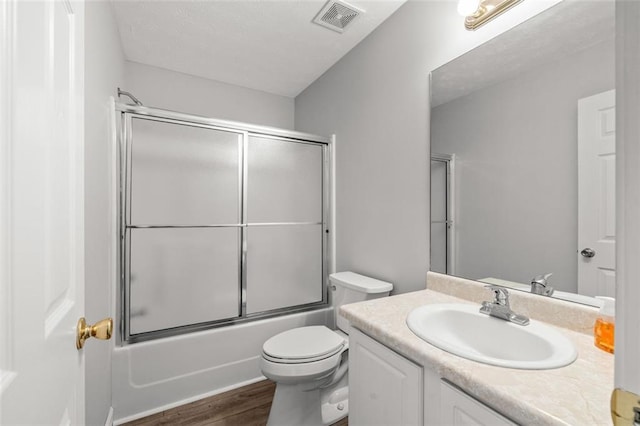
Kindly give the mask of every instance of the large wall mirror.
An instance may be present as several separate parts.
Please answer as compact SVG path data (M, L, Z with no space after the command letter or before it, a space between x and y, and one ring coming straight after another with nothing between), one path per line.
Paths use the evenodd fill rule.
M614 1L564 1L479 47L433 71L431 77L431 270L587 304L597 304L592 296L615 296L615 258L615 8Z

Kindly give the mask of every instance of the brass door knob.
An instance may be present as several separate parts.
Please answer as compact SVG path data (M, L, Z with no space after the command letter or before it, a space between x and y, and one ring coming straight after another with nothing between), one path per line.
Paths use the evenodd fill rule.
M83 317L78 320L77 329L76 348L79 349L83 348L85 341L91 337L94 337L101 340L108 340L111 338L113 329L113 322L112 318L103 319L92 326L87 324L85 318Z

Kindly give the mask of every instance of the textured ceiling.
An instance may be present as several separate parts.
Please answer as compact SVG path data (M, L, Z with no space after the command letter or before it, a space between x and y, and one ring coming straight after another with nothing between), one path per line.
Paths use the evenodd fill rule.
M191 1L141 0L112 0L114 10L125 55L128 60L275 94L294 97L307 87L393 13L405 0L348 1L366 12L358 18L341 34L311 23L312 19L325 4L325 0L226 0Z
M566 0L437 69L432 74L432 107L439 105L510 78L514 78L522 72L555 61L604 41L612 39L615 35L615 2L611 0Z

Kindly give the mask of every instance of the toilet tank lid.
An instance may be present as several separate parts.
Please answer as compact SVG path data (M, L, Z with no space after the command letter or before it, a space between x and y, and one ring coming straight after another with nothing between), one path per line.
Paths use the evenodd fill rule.
M391 283L354 273L349 271L335 273L330 275L330 281L335 284L358 291L370 294L388 292L392 290L393 286Z

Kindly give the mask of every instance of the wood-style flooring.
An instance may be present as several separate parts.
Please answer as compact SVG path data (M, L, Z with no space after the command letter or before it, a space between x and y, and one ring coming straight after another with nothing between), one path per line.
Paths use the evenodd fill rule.
M124 426L176 425L183 426L262 426L266 424L275 389L275 384L267 379L259 382L171 409L127 423ZM331 426L349 426L346 418Z

